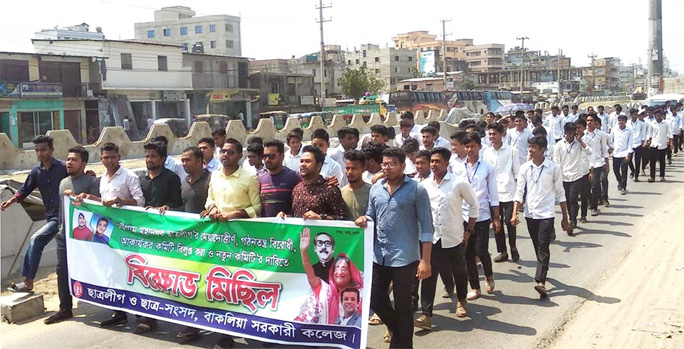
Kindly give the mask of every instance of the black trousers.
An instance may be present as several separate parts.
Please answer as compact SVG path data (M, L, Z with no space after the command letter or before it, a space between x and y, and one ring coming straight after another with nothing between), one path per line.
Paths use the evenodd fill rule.
M485 277L489 277L493 276L492 262L491 257L488 251L489 243L489 227L491 220L485 220L475 224L474 230L469 239L468 245L466 247L465 258L469 282L472 289L480 289L479 276L475 257L478 256L483 267L484 271ZM468 224L464 222L464 228Z
M642 163L641 165L641 169L644 173L646 166L650 163L650 159L652 155L652 152L650 147L642 147L641 156Z
M511 249L516 248L516 243L517 231L515 226L510 223L513 213L513 202L511 201L509 202L499 202L499 213L500 211L499 219L502 223L502 228L500 233L495 235L495 240L497 248L497 252L502 253L507 253L506 238L504 230L506 230L508 235L509 244ZM492 217L493 215L493 209L492 211Z
M601 198L604 202L609 200L608 199L608 193L609 187L608 178L608 174L605 170L605 167L604 170L601 174L600 178L601 190Z
M642 146L640 146L635 148L634 147L634 151L628 163L628 166L631 173L633 173L635 179L638 179L642 165L642 159L644 151Z
M434 302L436 295L437 275L439 274L444 283L446 280L450 281L452 293L449 294L453 294L454 284L457 292L456 300L465 300L467 293L467 275L464 256L465 249L462 243L454 247L446 249L442 248L442 242L441 240L432 246L431 266L432 270L431 277L421 281L420 299L422 314L432 316L433 312ZM445 273L442 267L449 264L449 272Z
M374 263L371 293L371 309L378 315L388 328L392 336L390 348L413 348L413 313L411 305L411 296L416 273L419 262L417 261L402 267L392 267L384 266ZM392 306L388 291L390 283L393 283L394 306Z
M651 154L650 159L650 177L655 179L655 165L657 161L659 163L660 177L665 177L665 159L667 151L670 148L663 149L651 148L650 151Z
M615 177L617 182L618 190L627 189L627 174L628 166L626 158L613 157L613 169Z
M677 134L673 135L673 144L675 145L674 148L674 154L677 154L679 149L680 136L679 133L675 133Z
M568 209L569 219L572 222L576 222L579 209L579 195L581 191L581 183L582 185L581 178L571 182L563 182L563 186L565 191L566 200L566 204Z
M70 292L70 288L68 276L66 245L65 234L61 229L56 236L57 268L56 266L58 292L60 303L60 310L65 311L73 309L73 300Z
M537 266L535 276L535 281L538 282L545 283L549 267L550 259L550 251L549 246L552 239L554 227L554 218L544 219L534 219L526 217L527 226L534 248L537 258Z
M593 177L591 183L591 202L590 206L592 210L598 209L598 200L602 198L601 177L605 171L605 167L601 166L602 167L597 167L593 169Z
M591 184L589 180L589 175L587 174L580 179L580 204L581 202L580 209L580 215L582 218L586 218L588 210L588 205L591 193Z

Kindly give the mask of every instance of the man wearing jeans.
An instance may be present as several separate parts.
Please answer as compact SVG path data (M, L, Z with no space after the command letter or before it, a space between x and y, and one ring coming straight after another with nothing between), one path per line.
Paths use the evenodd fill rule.
M60 201L59 184L67 175L66 165L53 157L54 148L52 138L48 136L38 136L33 140L35 153L40 163L31 170L25 182L11 199L0 203L0 209L4 210L14 203L22 201L38 187L44 204L47 223L32 235L29 240L20 275L26 279L18 284L12 283L10 287L13 291L29 291L33 290L33 284L40 262L44 248L55 236L59 228L59 205Z
M390 348L413 348L413 320L411 300L413 285L417 278L423 280L431 276L431 251L434 227L430 207L430 199L427 192L423 186L404 175L405 163L405 154L401 149L393 147L383 150L382 169L385 177L375 183L370 190L367 214L358 218L355 223L364 229L368 220L374 221L374 253L373 276L371 295L371 308L387 326L390 332ZM391 302L388 289L393 282L394 307Z
M613 168L616 179L618 182L618 189L624 196L627 192L626 188L627 184L627 174L628 164L634 150L633 147L633 137L632 130L626 127L627 116L623 115L617 115L617 125L614 129L613 127L611 135L614 149L612 156L613 156Z

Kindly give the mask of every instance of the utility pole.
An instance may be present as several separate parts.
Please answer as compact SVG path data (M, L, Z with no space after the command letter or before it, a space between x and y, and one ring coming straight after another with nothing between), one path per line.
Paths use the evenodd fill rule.
M645 91L649 97L654 94L661 93L660 80L664 72L663 46L662 37L662 0L649 0L649 24L648 41L648 73L647 90Z
M324 38L323 23L332 21L329 19L325 20L323 17L323 9L333 7L330 5L324 6L322 0L319 0L319 5L317 8L319 11L319 20L317 21L320 25L320 55L319 53L320 70L319 74L320 78L320 105L322 110L325 106L326 91L325 80L325 51Z
M561 98L562 98L562 88L561 83L562 85L561 72L561 59L562 51L559 47L557 61L558 81L558 97Z
M451 22L451 19L441 19L442 25L442 60L443 70L444 78L443 76L444 86L444 90L447 90L447 59L446 54L447 56L446 37L447 35L451 35L451 33L447 34L445 28L445 23L447 22Z
M520 73L520 97L522 101L523 85L524 66L525 48L524 46L525 40L529 40L529 37L518 37L517 40L521 40L522 42L521 52Z
M591 59L591 63L592 79L592 83L591 89L592 93L595 87L595 58L598 56L592 52L592 54L587 56L587 57Z

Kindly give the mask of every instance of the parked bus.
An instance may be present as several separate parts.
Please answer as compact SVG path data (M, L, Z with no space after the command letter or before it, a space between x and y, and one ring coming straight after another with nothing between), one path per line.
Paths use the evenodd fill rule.
M415 112L422 109L426 114L430 110L436 110L445 109L448 107L446 98L444 93L432 91L396 91L390 93L389 100L389 104L394 105L396 108L397 112L410 111Z

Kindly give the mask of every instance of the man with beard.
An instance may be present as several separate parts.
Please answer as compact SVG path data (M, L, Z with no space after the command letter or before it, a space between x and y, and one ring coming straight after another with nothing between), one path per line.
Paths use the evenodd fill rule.
M305 146L301 157L300 174L304 180L295 186L292 193L292 202L293 216L306 219L327 220L344 220L349 219L348 209L343 199L339 188L335 186L329 186L325 179L320 175L321 168L326 158L321 149L314 146ZM278 213L278 217L284 218L287 215L282 211Z
M258 177L260 185L260 192L262 204L262 215L265 217L275 217L281 211L287 214L292 214L292 192L294 188L302 179L299 173L288 168L283 165L285 155L284 143L278 140L270 140L265 143L263 149L263 158L265 163L266 171L259 172Z
M92 194L99 197L99 181L93 176L85 175L84 171L88 161L89 153L82 147L78 146L68 150L66 161L66 172L69 175L60 182L59 191L64 196L69 195ZM60 223L60 229L56 236L57 252L57 284L60 303L58 312L45 320L45 324L53 324L73 317L72 309L73 305L68 279L68 275L66 249L66 240L63 222ZM92 240L93 232L85 226L86 222L83 214L79 212L78 221L78 227L73 229L73 238L83 240ZM61 222L63 217L63 209L62 200L60 200L60 213L59 218Z
M14 196L0 204L0 209L3 211L11 205L17 202L21 202L38 187L44 203L47 223L30 237L20 274L25 278L23 282L11 284L10 289L15 292L29 291L33 290L33 285L44 248L54 237L58 233L59 216L58 218L60 200L59 185L60 181L68 175L64 163L53 157L54 148L52 138L48 136L38 136L33 140L35 153L40 163L31 170L25 182L18 190Z
M164 167L164 163L167 157L167 149L165 144L157 142L150 142L144 145L145 153L145 158L147 170L139 176L139 179L145 200L145 207L166 210L170 209L174 210L182 207L182 201L180 193L180 179L174 172Z
M334 261L334 253L335 241L332 236L324 232L319 232L314 239L314 249L319 261L312 265L316 276L327 283L329 279L329 273Z

